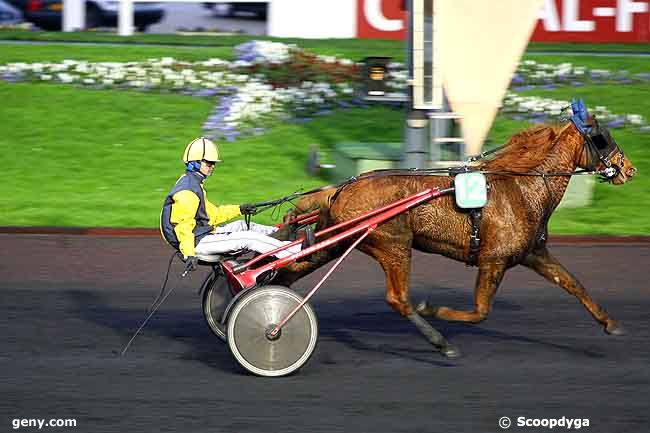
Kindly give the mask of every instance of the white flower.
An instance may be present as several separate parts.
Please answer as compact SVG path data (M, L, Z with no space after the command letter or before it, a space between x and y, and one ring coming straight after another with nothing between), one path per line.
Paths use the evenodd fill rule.
M326 63L334 63L336 62L336 58L333 56L318 55L317 58L317 59Z
M61 82L66 83L70 83L74 81L75 81L75 76L65 73L61 73L57 74L57 77Z
M254 40L243 44L237 45L235 48L238 60L234 63L237 64L243 60L240 59L249 59L256 63L267 63L278 64L283 63L289 60L290 51L292 46L281 43L275 42ZM249 66L250 64L247 60L245 63Z
M248 62L249 61L238 60L231 64L233 68L244 68L252 66L252 63Z
M626 120L630 123L636 125L640 125L644 123L643 121L643 117L641 115L635 114L629 114L626 116Z
M594 74L601 75L607 77L611 75L611 73L609 70L603 69L592 69L592 73Z

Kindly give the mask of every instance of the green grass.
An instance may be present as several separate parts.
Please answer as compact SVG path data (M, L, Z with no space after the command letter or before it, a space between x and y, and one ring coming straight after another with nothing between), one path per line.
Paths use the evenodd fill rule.
M0 29L0 40L56 42L87 42L133 44L192 45L216 47L231 47L252 39L247 35L220 36L206 35L194 35L188 36L169 34L138 34L126 37L111 33L87 32L69 32L71 33ZM322 54L333 55L338 55L356 60L369 56L389 56L399 61L405 61L405 41L358 39L312 39L278 38L256 35L254 39L275 41L287 43L294 43ZM599 44L577 43L549 43L531 42L528 47L528 51L591 52L650 53L649 44L637 43L621 43Z
M151 95L134 92L109 92L80 89L70 86L38 84L0 84L0 97L3 101L0 151L11 158L12 163L5 166L7 178L12 182L4 182L0 199L2 225L31 225L92 226L97 225L152 226L155 221L155 207L151 205L163 193L156 190L163 186L157 177L161 176L169 183L173 183L176 158L168 158L172 151L184 145L178 138L199 136L201 124L212 107L210 101L173 95Z
M19 41L105 43L166 45L187 46L200 46L232 49L236 45L253 39L247 35L223 36L209 36L195 35L189 36L173 35L144 34L125 37L110 33L76 32L69 33L57 32L30 32L18 30L0 30L0 40ZM325 55L335 55L355 60L360 60L368 56L379 55L392 57L402 62L405 57L405 42L387 40L331 39L315 39L275 38L263 36L255 36L254 39L261 40L266 40L296 44L306 49Z
M126 62L131 61L142 61L150 58L173 57L180 60L191 61L205 60L211 58L233 59L233 50L228 47L180 48L129 46L112 46L78 45L72 46L64 44L48 44L46 45L0 45L0 63L23 62L27 63L42 62L60 62L66 59L83 60L95 62L106 61Z
M161 204L166 194L183 170L181 155L186 144L201 133L200 126L212 108L214 101L174 95L156 95L137 92L90 90L61 85L0 83L0 97L3 101L2 120L0 128L0 152L10 157L10 163L5 165L5 181L0 189L0 225L156 227ZM301 188L305 190L325 184L328 180L306 176L304 168L310 143L317 143L330 149L335 142L346 140L399 139L401 135L400 122L401 113L383 108L349 110L305 124L281 124L265 135L222 144L223 164L219 165L215 176L206 183L212 202L225 204L267 200L283 196ZM270 222L270 215L266 215L258 221Z
M8 157L4 167L6 180L0 188L0 225L156 227L162 199L182 171L180 155L187 142L201 133L200 127L213 107L215 100L127 91L101 91L56 84L9 84L0 82L0 152ZM206 185L211 200L221 204L267 200L328 183L328 179L311 177L303 173L309 146L315 142L327 151L340 141L402 141L403 112L380 107L339 112L304 124L279 123L265 135L223 144L222 151L225 161ZM635 180L621 187L597 184L593 206L586 208L557 211L551 222L552 233L593 234L650 234L650 220L643 213L650 203L650 161L649 136L629 131L614 130L613 134L640 172ZM167 56L189 60L232 56L232 50L227 46L211 48L122 47L53 45L0 45L0 61L54 61L66 59L121 61ZM586 87L528 91L521 93L566 99L577 94L583 96L588 105L604 105L618 113L639 113L650 119L650 86L591 85ZM331 55L340 50L387 55L381 47L400 47L389 41L377 41L358 47L346 42L306 41L300 45ZM580 65L590 62L610 62L618 69L650 73L638 59L548 56L540 56L540 62L553 63L568 61ZM525 125L499 116L490 133L491 141L499 144ZM257 221L270 223L270 215L264 215Z
M527 49L528 52L541 51L572 52L616 53L650 53L650 44L646 43L559 43L537 42L529 42Z

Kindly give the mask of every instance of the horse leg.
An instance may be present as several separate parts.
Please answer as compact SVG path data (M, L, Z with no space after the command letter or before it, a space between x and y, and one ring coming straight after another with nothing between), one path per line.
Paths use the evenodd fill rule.
M530 268L548 280L558 285L568 292L576 297L585 307L597 322L604 326L605 332L614 335L623 335L624 332L621 326L614 320L608 317L607 312L592 300L584 287L574 276L570 274L558 260L550 254L547 248L543 247L528 255L522 264Z
M410 248L392 248L389 254L382 251L373 249L371 256L377 259L385 273L386 277L386 301L393 309L413 323L423 336L441 352L445 357L454 358L460 356L460 352L458 348L447 341L443 335L434 328L414 310L409 300L408 289L408 283L411 260L411 249ZM364 248L364 251L369 252L369 248Z
M418 313L424 316L433 316L439 319L450 321L477 323L485 320L490 311L493 299L505 273L506 266L498 263L490 263L488 264L480 265L475 287L475 307L473 311L465 311L452 309L444 306L438 307L431 306L427 301L421 302L417 308Z

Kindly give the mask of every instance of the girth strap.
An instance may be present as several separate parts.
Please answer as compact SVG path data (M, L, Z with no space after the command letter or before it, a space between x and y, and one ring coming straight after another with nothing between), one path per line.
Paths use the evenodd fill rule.
M481 240L479 235L480 227L482 216L482 212L480 208L478 208L469 210L469 218L471 227L470 236L470 241L468 259L467 266L476 266L478 262L478 257L480 250Z

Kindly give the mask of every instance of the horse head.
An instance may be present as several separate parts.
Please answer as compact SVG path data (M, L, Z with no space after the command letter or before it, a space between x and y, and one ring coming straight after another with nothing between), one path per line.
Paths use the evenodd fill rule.
M601 176L604 180L616 185L625 183L636 174L636 169L625 155L623 151L605 126L600 125L596 118L590 115L582 99L572 101L571 106L573 113L571 120L583 138L583 145L580 154L578 164L581 168L600 172Z

